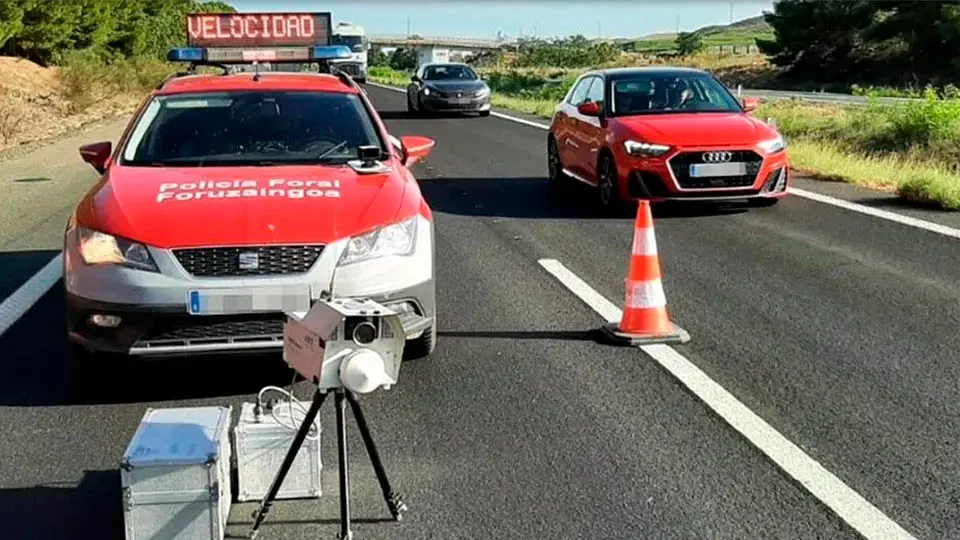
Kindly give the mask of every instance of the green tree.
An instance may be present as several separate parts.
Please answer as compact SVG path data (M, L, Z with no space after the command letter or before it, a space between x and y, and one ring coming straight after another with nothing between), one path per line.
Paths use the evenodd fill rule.
M23 19L25 12L24 6L22 0L0 0L0 50L3 50L4 45L12 38L20 34L23 28Z
M829 82L841 80L866 68L869 61L869 50L864 49L862 37L864 31L872 25L883 4L866 0L850 0L825 2L778 0L774 5L774 12L764 14L764 18L774 29L774 40L756 39L757 47L775 65L786 68L788 75L792 78L820 82Z
M418 55L416 49L410 48L397 48L391 55L389 61L390 67L396 70L411 70L416 68L418 63Z
M687 56L701 52L705 47L703 43L702 38L699 33L695 32L690 33L686 32L680 32L677 36L675 41L678 53L682 56Z
M368 66L389 66L390 62L390 56L383 52L382 48L378 46L372 46L368 53Z

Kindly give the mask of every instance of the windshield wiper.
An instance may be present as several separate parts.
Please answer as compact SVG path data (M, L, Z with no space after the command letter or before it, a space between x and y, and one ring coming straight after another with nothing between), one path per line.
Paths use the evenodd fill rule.
M319 160L323 159L329 155L342 149L348 144L348 140L344 140L339 143L333 147L322 153L315 158L315 159Z

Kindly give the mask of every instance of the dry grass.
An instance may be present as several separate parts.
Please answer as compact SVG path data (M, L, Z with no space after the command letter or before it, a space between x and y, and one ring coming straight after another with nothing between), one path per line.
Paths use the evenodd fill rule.
M173 69L168 63L145 60L128 60L106 65L89 56L77 54L62 67L43 67L21 58L0 57L0 150L73 132L88 124L132 112L147 90Z

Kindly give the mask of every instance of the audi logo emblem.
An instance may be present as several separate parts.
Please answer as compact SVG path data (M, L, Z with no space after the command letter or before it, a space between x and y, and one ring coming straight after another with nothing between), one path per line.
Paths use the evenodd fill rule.
M727 162L732 159L732 152L725 152L709 152L703 153L702 158L704 162L709 163L716 163Z

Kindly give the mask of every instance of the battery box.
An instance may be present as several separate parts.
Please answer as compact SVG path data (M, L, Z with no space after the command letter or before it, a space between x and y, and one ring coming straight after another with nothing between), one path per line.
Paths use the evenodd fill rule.
M310 404L294 400L293 414L291 419L288 400L283 400L274 405L273 413L263 409L257 419L254 403L246 403L242 405L238 422L233 431L237 466L238 502L259 501L264 499L297 433L293 428L300 425ZM278 492L277 499L294 499L317 498L321 496L321 477L320 430L313 430L304 442ZM278 422L274 415L287 425ZM308 438L316 436L316 441Z
M126 540L222 540L231 504L231 450L229 435L232 409L228 407L197 407L191 408L147 409L121 461L121 482Z

